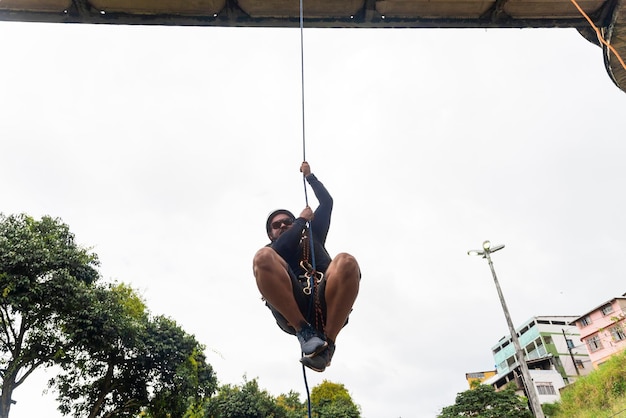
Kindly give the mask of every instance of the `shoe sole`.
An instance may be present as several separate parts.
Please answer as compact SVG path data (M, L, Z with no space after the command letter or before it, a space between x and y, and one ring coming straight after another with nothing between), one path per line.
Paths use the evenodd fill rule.
M324 372L327 366L326 366L322 368L317 368L313 366L315 365L308 363L310 362L306 361L312 357L304 357L300 359L300 362L305 366L309 368L314 371L319 372Z

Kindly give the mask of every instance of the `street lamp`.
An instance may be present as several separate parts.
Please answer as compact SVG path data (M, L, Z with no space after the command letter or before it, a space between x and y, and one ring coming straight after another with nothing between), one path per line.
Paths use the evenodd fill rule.
M524 384L529 401L535 417L540 418L545 418L541 407L535 387L532 381L526 360L520 344L501 289L493 265L491 258L492 253L504 248L504 245L499 245L492 247L490 241L483 241L483 250L469 250L467 255L480 256L487 259L504 313L508 325L518 362L519 362Z

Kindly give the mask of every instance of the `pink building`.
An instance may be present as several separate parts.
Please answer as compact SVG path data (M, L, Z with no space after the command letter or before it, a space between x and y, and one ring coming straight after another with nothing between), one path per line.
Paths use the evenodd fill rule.
M586 345L592 365L596 368L613 355L626 349L626 294L612 299L602 304L573 321L580 330L581 339Z

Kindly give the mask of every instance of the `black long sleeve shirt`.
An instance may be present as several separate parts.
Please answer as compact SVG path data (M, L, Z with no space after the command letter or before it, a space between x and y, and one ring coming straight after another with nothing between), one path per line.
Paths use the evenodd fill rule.
M325 243L329 229L333 203L333 199L324 186L315 176L313 173L305 178L310 185L319 203L314 213L314 218L310 223L310 227L313 239L313 248L310 252L310 259L309 263L313 265L312 258L314 254L315 257L315 270L321 272L325 272L332 260L325 247ZM287 263L298 278L306 272L299 264L303 259L303 250L302 233L306 226L306 220L300 216L294 221L294 225L270 245ZM306 240L311 240L307 236Z

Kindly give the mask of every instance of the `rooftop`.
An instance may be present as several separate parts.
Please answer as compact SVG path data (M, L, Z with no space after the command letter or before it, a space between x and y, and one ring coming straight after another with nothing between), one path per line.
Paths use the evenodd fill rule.
M572 0L317 0L303 0L303 26L322 28L575 28L589 41L603 48L603 58L608 76L621 90L626 91L626 71L613 53L597 39L595 32ZM299 1L290 0L41 0L0 0L0 20L38 22L140 25L198 26L251 27L299 27L300 21ZM577 0L580 7L601 30L605 39L621 57L626 57L626 2L618 0Z

